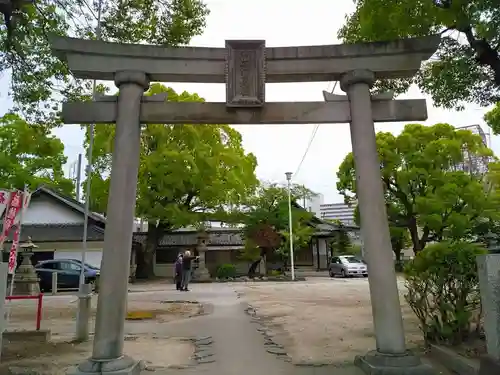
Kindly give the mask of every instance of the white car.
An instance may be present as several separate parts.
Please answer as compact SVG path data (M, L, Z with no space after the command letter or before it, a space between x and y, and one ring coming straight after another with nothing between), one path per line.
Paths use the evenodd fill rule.
M355 276L359 276L368 277L367 264L359 258L355 256L351 255L343 255L341 256L337 256L332 258L329 266L329 273L330 277L334 277L337 275L344 277Z

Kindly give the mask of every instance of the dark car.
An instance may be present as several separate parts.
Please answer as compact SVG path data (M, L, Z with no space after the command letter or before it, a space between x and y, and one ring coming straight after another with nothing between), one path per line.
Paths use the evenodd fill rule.
M54 259L40 262L35 266L36 272L40 280L40 289L45 292L52 290L52 275L55 271L57 274L57 289L79 289L80 274L83 266L84 268L85 282L87 283L94 284L100 273L100 269L87 263L82 263L82 261L73 259Z

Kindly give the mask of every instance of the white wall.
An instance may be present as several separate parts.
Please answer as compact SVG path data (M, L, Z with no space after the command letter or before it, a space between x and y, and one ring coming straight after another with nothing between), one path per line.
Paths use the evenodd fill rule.
M71 250L56 250L54 253L54 259L69 259L82 260L82 256L81 251ZM102 256L102 250L92 250L86 252L85 262L89 264L100 268L101 264Z
M23 215L23 224L54 224L83 223L83 215L77 212L72 209L54 201L53 200L42 195L32 199L26 211Z

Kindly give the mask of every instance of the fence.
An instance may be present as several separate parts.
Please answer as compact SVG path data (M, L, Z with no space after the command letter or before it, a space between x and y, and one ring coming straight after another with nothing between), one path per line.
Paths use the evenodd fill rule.
M6 298L5 299L9 301L14 300L20 300L35 299L39 302L37 302L36 323L36 330L39 331L41 326L42 314L43 298L43 294L38 294L40 295L32 296L6 296Z
M77 288L59 288L58 285L58 273L53 271L52 275L51 286L51 295L55 295L59 292L64 292L75 291L79 289ZM93 289L96 294L98 291L98 284L99 278L96 278L92 289Z

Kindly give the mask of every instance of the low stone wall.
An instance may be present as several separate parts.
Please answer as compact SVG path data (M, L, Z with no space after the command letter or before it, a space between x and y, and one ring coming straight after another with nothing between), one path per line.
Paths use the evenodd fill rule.
M449 370L456 374L461 375L479 375L479 361L467 358L457 353L450 348L445 347L441 345L430 344L430 353L432 357L444 366Z

